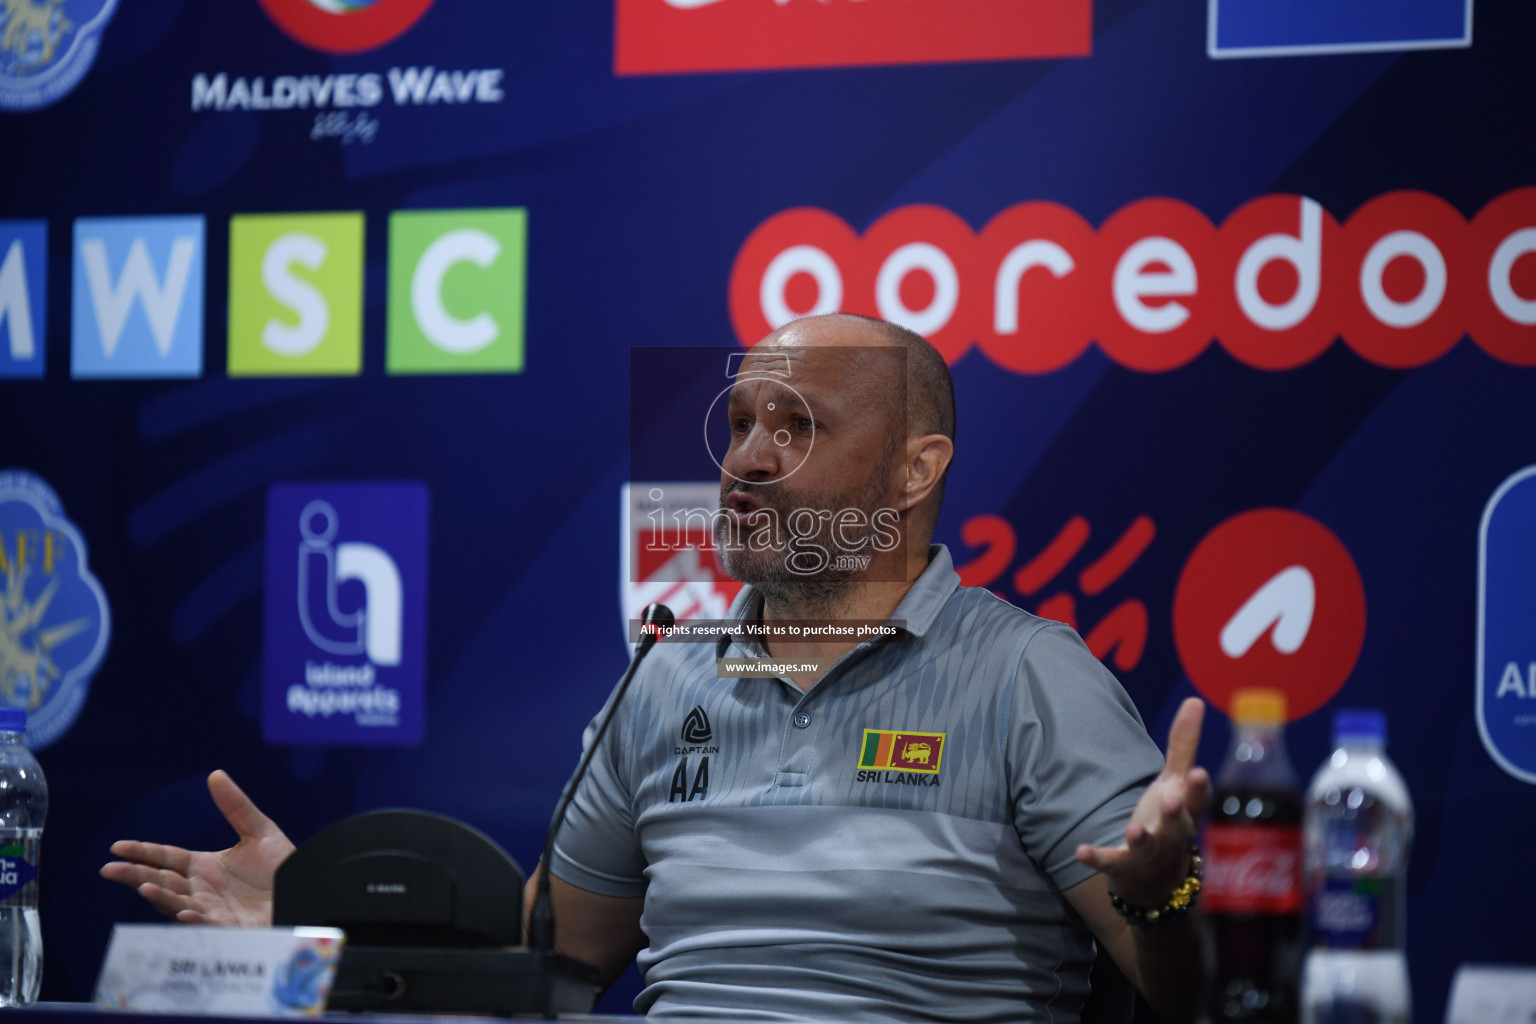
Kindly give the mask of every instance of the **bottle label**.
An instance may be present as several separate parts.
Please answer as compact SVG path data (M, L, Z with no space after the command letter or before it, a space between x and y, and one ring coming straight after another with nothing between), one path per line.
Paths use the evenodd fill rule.
M1375 950L1394 947L1392 922L1395 893L1395 881L1388 878L1348 876L1324 876L1313 883L1310 904L1313 945L1320 948Z
M4 846L0 846L0 906L34 908L37 904L37 891L34 883L38 874L37 866L39 843L37 838L10 839Z
M1208 910L1217 913L1242 914L1296 914L1301 910L1301 828L1295 825L1261 825L1214 823L1207 827L1204 852L1205 867L1200 896Z

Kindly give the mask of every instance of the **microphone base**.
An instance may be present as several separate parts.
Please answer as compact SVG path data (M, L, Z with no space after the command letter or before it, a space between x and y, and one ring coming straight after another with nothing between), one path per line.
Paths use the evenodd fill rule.
M597 968L562 955L526 949L452 949L409 947L374 947L346 946L326 1009L397 1013L467 1013L504 1016L534 1014L546 1017L589 1013L600 991Z

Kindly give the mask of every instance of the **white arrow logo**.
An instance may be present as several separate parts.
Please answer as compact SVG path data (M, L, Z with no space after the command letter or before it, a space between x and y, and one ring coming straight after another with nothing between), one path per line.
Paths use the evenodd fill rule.
M1227 656L1234 659L1243 657L1258 639L1273 627L1272 642L1278 652L1289 655L1299 650L1308 635L1315 608L1315 583L1311 574L1304 566L1294 565L1281 571L1260 587L1227 622L1220 634L1220 647Z

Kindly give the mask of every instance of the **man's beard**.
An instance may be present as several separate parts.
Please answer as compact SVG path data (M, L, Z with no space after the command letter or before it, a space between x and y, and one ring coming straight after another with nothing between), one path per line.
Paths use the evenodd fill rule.
M865 574L859 558L838 558L852 553L861 556L865 564L874 551L874 513L883 506L894 451L885 451L869 479L859 488L839 494L801 491L782 484L756 485L737 480L721 489L721 505L731 493L750 494L759 500L768 522L751 527L733 524L724 514L716 517L715 538L725 570L736 580L752 585L769 602L807 614L830 611L843 603L850 585ZM860 529L832 529L840 512L853 509L861 513ZM816 518L814 532L809 526L812 515Z

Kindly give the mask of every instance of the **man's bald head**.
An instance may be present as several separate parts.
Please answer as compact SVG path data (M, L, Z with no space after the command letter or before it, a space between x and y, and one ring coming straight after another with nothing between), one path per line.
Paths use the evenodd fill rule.
M773 333L755 348L762 349L832 346L866 347L904 351L905 381L887 379L879 390L885 397L905 391L905 433L907 438L939 434L954 442L956 427L956 406L952 378L944 358L925 338L910 330L890 322L858 314L835 313L796 319ZM942 478L934 491L933 510L935 520L943 492ZM885 374L892 373L895 362L882 360ZM892 449L902 438L891 437Z
M770 335L759 347L863 346L902 348L905 352L907 408L907 436L938 434L955 440L955 401L952 379L943 356L919 334L891 322L859 314L833 313L796 320Z

